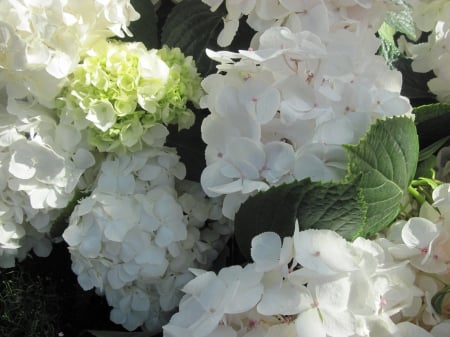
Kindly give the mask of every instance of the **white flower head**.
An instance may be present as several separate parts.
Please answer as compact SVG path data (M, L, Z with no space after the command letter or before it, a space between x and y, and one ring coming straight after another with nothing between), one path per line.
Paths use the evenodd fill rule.
M188 269L194 267L209 268L222 249L232 230L231 226L217 210L222 205L208 199L197 183L184 181L175 183L177 179L184 179L185 169L173 149L165 148L150 148L130 154L110 154L105 160L99 172L97 183L90 196L81 200L72 213L69 225L62 235L69 246L73 261L73 268L83 289L95 289L104 294L112 308L110 319L130 330L146 325L149 329L157 329L168 320L169 313L178 305L182 295L181 288L193 277Z
M409 101L400 95L401 73L388 69L383 58L375 55L379 42L373 35L373 28L367 26L375 24L377 15L382 15L384 6L365 3L345 2L333 9L320 2L316 7L307 1L284 1L273 8L271 1L263 1L255 5L255 13L274 13L283 6L290 7L277 20L281 20L291 11L309 10L311 6L320 11L336 11L336 16L345 15L345 22L361 20L360 27L355 30L335 27L318 32L305 29L293 30L288 26L278 25L261 29L251 48L234 53L228 51L208 52L209 56L219 63L218 72L207 77L201 82L206 94L201 100L201 107L208 108L211 113L202 123L202 138L207 145L205 152L207 166L202 173L201 183L206 193L212 197L225 194L224 211L232 220L241 203L256 192L296 180L311 178L316 181L338 180L344 178L347 158L342 148L343 144L357 143L375 120L389 116L410 114L411 108ZM375 17L369 19L363 15L372 10Z

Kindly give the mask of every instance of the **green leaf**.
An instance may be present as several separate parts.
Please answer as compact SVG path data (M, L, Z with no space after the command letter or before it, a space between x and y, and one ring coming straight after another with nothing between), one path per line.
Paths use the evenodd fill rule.
M450 138L450 135L440 139L424 148L419 152L419 161L423 161L428 159L430 157L435 157L434 155L445 145Z
M151 0L131 0L131 3L135 9L141 16L139 20L131 22L129 29L133 33L133 37L127 37L122 40L132 42L139 41L143 43L149 49L155 48L159 48L160 44L158 36L158 19L156 15L154 6Z
M384 22L378 30L378 34L380 38L381 44L379 49L378 54L382 55L385 59L387 64L392 68L394 67L394 62L398 59L401 54L395 43L394 36L396 32L394 28L385 22Z
M241 207L235 217L235 237L242 254L249 259L251 239L256 235L266 231L275 231L282 237L293 236L295 221L297 218L301 229L316 228L334 230L348 239L352 239L359 235L365 222L365 204L358 190L359 188L357 182L333 183L310 182L309 178L269 189L249 198Z
M365 236L374 234L390 225L399 213L403 196L406 192L409 184L413 178L417 167L419 148L415 125L412 119L405 117L395 117L383 121L379 120L372 126L366 136L356 145L344 145L349 159L348 170L348 177L353 177L362 174L360 184L364 199L367 204L367 226Z
M417 39L416 30L414 22L412 15L412 10L406 4L403 6L403 10L397 11L391 11L387 13L385 21L395 30L408 36L410 39L415 40Z
M424 148L450 135L449 127L450 123L450 104L446 103L436 103L432 104L426 105L413 109L413 113L415 114L415 122L417 126L421 148Z
M167 18L162 28L161 43L173 47L179 47L185 55L189 55L193 57L200 73L204 76L216 72L216 63L207 57L205 49L220 50L224 49L218 46L217 41L217 37L224 26L223 19L227 14L225 5L220 6L215 12L210 12L210 7L199 0L184 0L172 9ZM246 22L246 16L243 16L240 21L238 30L231 44L226 49L230 51L237 51L241 49L248 49L251 40L255 32Z
M437 161L437 157L434 155L426 157L424 160L419 161L416 172L415 176L416 180L418 178L432 178L436 167Z
M316 228L334 230L347 239L353 239L359 236L369 236L389 226L399 213L403 197L415 173L418 157L418 143L415 125L412 119L407 117L395 117L376 122L357 145L344 145L348 156L348 173L345 181L328 183L312 182L308 179L272 188L249 198L240 208L235 217L235 237L243 255L249 257L251 240L255 235L267 231L276 231L281 237L292 236L296 219L301 229Z
M210 73L215 69L214 62L209 59L205 53L206 48L212 48L217 49L216 39L223 26L222 18L226 13L225 9L222 5L216 12L211 12L209 6L197 0L184 0L173 8L169 14L165 23L162 29L161 43L173 47L179 47L185 55L189 55L193 57L200 73L203 75Z

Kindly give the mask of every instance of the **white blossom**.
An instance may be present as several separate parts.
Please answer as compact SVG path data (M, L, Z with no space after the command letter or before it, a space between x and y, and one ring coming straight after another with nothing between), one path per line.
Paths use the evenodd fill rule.
M131 21L139 19L139 14L135 11L128 0L114 1L105 1L91 0L82 2L54 0L39 2L22 0L18 1L7 1L0 3L0 39L4 56L0 62L2 66L0 86L7 86L9 95L18 98L23 98L30 93L41 103L47 106L53 106L53 99L58 93L65 78L74 68L79 61L80 55L94 45L99 40L117 35L121 37L132 34L127 27Z
M206 193L212 197L225 195L223 213L232 220L241 203L254 193L295 180L310 178L315 181L341 180L346 172L346 155L341 145L358 142L375 120L386 116L409 115L411 110L408 99L400 95L401 77L399 72L389 70L382 58L375 55L379 42L373 35L362 37L356 36L354 31L342 29L331 31L324 37L308 30L292 31L289 27L277 26L263 31L251 49L237 52L208 52L209 56L219 62L217 68L220 73L210 75L201 83L206 93L199 104L211 112L202 123L202 137L207 145L205 153L207 165L201 176L201 183Z
M223 18L224 27L218 37L218 46L225 47L231 44L238 28L240 17L246 16L246 22L257 32L263 32L274 26L286 26L295 31L305 30L314 32L322 37L326 37L330 31L345 29L350 30L361 36L376 32L383 21L385 13L390 9L395 11L397 7L395 1L360 1L320 0L316 1L304 0L283 0L279 1L269 0L256 1L252 0L225 0L227 15ZM222 0L201 0L214 11L225 1Z
M297 229L292 237L286 237L282 240L275 232L262 233L253 238L251 251L254 262L247 264L245 268L238 266L225 267L217 274L210 271L193 270L196 277L183 288L184 296L180 303L179 310L163 328L165 336L276 336L281 332L289 336L328 336L332 337L349 336L401 336L409 330L427 337L425 330L418 326L412 327L396 321L401 313L411 311L415 304L422 302L423 292L416 284L416 271L403 261L397 261L390 255L389 250L375 240L359 239L351 244L335 233L327 230L307 230L302 232ZM318 255L316 250L307 247L321 247ZM241 296L241 289L247 289ZM239 279L240 283L233 284Z
M197 267L209 268L222 250L232 230L232 224L224 219L220 211L222 205L219 199L211 200L205 196L198 183L184 181L185 168L173 148L144 148L132 154L109 154L104 160L90 196L81 200L72 213L69 224L62 237L68 243L72 258L72 268L84 290L94 289L105 296L112 309L110 315L111 320L129 330L143 326L152 331L156 331L166 322L182 297L181 288L193 278L188 268Z

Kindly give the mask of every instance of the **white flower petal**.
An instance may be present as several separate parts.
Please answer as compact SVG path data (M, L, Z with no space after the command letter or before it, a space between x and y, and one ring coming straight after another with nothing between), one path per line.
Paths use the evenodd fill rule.
M398 324L397 323L397 327L402 337L433 337L433 335L428 332L421 327L417 325L410 322L402 322ZM447 333L448 335L448 330Z
M268 316L275 315L296 315L302 310L301 300L303 299L299 290L299 287L284 281L281 285L265 289L261 301L258 303L257 308L258 313Z
M251 242L251 254L252 258L255 263L257 270L264 271L268 271L276 267L280 262L281 248L282 244L281 239L277 233L271 232L264 232L254 237Z
M304 267L312 270L324 275L331 275L341 271L349 271L356 270L357 266L347 241L335 232L330 230L307 230L299 232L297 225L293 238L295 250L295 259Z
M320 337L326 337L326 331L317 310L312 308L303 312L299 315L295 321L296 330L297 332L297 336Z
M441 226L430 221L424 218L416 217L409 219L402 229L402 238L404 242L407 246L412 248L415 247L420 249L427 248L433 239L437 237L441 230Z

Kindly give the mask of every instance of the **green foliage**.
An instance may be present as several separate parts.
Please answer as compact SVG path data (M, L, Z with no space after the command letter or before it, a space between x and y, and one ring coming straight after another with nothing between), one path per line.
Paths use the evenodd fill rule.
M160 48L160 43L159 39L157 25L158 27L158 18L156 14L154 6L151 0L131 0L131 3L134 8L141 16L139 20L131 22L129 28L133 35L132 37L127 37L122 40L132 42L138 41L142 42L149 49L156 48Z
M363 196L368 206L367 215L367 221L368 229L364 236L371 235L387 227L396 217L400 209L400 205L403 195L414 176L417 166L419 147L415 125L413 121L406 117L397 117L383 121L379 120L372 127L365 137L356 145L345 145L349 161L348 168L350 177L362 174L360 184Z
M415 115L415 122L417 126L421 148L424 148L444 138L449 136L450 114L450 103L434 103L421 106L414 109L413 112Z
M409 38L413 40L417 40L416 30L414 22L412 15L412 11L410 7L401 0L403 9L401 10L391 11L387 13L385 20L386 23L390 26L396 31L400 33L405 34Z
M251 238L264 231L275 231L281 236L291 236L297 219L301 229L316 228L334 230L347 239L353 239L359 236L369 236L389 226L400 212L402 199L415 173L419 150L416 129L413 121L405 116L377 121L370 129L364 138L356 145L348 145L344 146L348 156L348 175L344 181L324 183L312 182L308 179L272 188L249 198L240 208L235 219L235 236L242 253L248 258L250 248Z
M166 44L170 47L178 47L183 51L185 55L192 55L201 74L205 75L214 70L214 63L206 56L205 49L216 46L216 39L223 26L222 18L226 13L225 8L221 7L215 12L211 12L209 6L197 0L185 0L175 6L169 14L162 30L161 39L162 44Z
M349 239L356 237L361 230L361 226L365 223L365 204L359 192L357 183L330 183L312 182L308 179L272 188L249 198L241 207L235 217L235 236L241 252L249 259L251 239L256 235L266 231L276 231L281 237L293 235L295 220L298 219L300 229L317 228L332 229Z
M210 12L210 7L198 0L184 0L171 10L162 28L161 39L161 44L165 44L171 47L179 47L185 54L193 57L200 73L205 76L216 71L215 62L208 58L205 52L206 49L221 50L224 48L218 46L216 41L218 35L223 27L223 18L226 14L226 9L224 5L220 6L215 12ZM240 25L232 44L225 49L232 51L242 49L247 49L250 44L250 40L255 32L246 24L244 16L241 20Z
M447 144L448 140L450 140L450 135L440 139L431 144L424 148L419 152L419 159L418 166L416 172L416 178L422 178L420 177L429 178L433 178L435 171L437 167L437 153L441 148Z
M398 60L401 54L395 43L394 36L396 32L394 28L386 23L383 23L379 30L378 29L378 34L380 38L381 44L378 54L382 55L385 59L387 64L391 67L393 67L393 63Z

